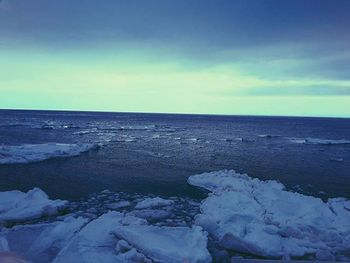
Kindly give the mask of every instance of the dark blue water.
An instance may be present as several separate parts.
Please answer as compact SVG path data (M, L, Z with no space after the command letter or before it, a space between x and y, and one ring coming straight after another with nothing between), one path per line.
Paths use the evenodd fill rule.
M186 183L188 176L198 173L224 169L234 169L254 177L279 180L291 189L325 198L341 196L350 198L350 144L299 143L307 138L339 140L350 140L350 119L234 116L108 113L37 111L4 111L0 112L0 144L6 145L35 144L51 142L66 143L102 143L102 147L98 150L88 152L76 157L51 159L36 163L0 165L0 191L16 189L23 190L40 187L53 198L76 199L107 188L114 191L149 193L168 196L175 195L179 196L202 197L203 193Z

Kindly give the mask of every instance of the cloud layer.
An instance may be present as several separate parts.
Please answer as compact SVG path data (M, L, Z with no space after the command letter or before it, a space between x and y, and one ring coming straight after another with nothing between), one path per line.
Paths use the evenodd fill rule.
M101 2L84 0L71 1L37 0L2 0L0 4L0 54L3 59L0 63L0 91L6 91L9 99L25 91L29 93L42 92L53 92L50 87L57 86L57 82L64 83L62 97L70 93L79 94L104 90L116 96L130 97L129 103L136 103L135 98L144 94L165 94L182 94L186 95L173 96L172 103L176 106L186 96L188 108L186 112L200 112L203 102L215 104L224 103L225 107L218 106L205 113L243 113L235 107L229 108L230 101L241 98L250 106L259 100L261 105L271 105L270 101L282 97L292 104L318 97L329 101L328 106L335 100L350 101L350 31L350 2L346 0L330 1L325 0L293 1L265 0L238 1L222 0L215 1L203 0L183 1L161 0L138 1L134 0L106 0ZM159 106L152 110L147 106L135 109L139 111L181 111L174 106L170 109L156 100ZM331 115L350 116L350 111L340 104L336 113L329 109ZM317 109L307 112L308 105L304 105L305 114L319 115ZM85 108L97 108L87 100ZM9 107L0 98L0 107ZM58 102L57 107L69 107L69 103L62 106Z

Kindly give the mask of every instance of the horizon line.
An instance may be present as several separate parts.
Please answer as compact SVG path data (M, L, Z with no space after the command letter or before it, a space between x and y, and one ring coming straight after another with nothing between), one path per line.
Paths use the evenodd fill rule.
M205 113L171 112L151 112L129 111L124 111L102 110L89 110L67 109L54 109L22 108L0 108L0 111L38 111L61 112L76 112L99 113L110 113L133 114L138 114L171 115L190 115L205 116L209 116L244 117L274 117L297 118L317 118L340 119L350 119L350 116L322 116L302 115L304 116L298 115L263 115L241 114L209 113Z

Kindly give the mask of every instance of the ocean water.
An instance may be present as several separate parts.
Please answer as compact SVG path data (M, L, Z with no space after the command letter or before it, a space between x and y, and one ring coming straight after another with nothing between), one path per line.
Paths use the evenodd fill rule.
M0 191L18 189L24 191L37 187L41 188L52 198L75 200L106 189L116 192L134 193L195 198L203 198L207 193L187 184L187 178L192 175L204 172L229 169L265 180L272 179L282 182L288 189L324 198L343 196L350 199L350 119L321 118L273 117L188 115L164 114L115 113L40 111L17 111L1 110L0 115L0 146L51 143L99 143L101 148L74 157L62 158L53 158L39 162L19 164L0 164Z

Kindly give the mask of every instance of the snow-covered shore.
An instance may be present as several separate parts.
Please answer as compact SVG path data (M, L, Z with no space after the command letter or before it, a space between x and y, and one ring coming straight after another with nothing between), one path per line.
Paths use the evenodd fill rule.
M59 200L50 200L44 192L36 188L26 193L14 191L0 193L0 221L11 224L0 229L0 251L10 251L34 262L181 262L211 262L213 258L218 262L228 262L232 256L245 254L251 257L260 256L271 258L303 258L332 261L337 260L347 261L350 250L350 201L343 198L334 198L324 202L320 199L285 190L284 186L276 181L263 181L231 171L220 171L191 176L187 181L192 185L206 189L211 192L200 204L194 200L175 197L165 199L160 197L104 191L79 202L70 202ZM57 213L56 217L48 220L44 217ZM66 214L57 214L62 207L66 209Z
M76 262L180 262L210 262L211 258L206 248L207 244L207 237L200 227L196 226L192 228L184 227L161 227L149 225L146 220L142 220L115 211L104 214L97 219L92 221L77 234L71 240L59 253L53 262L75 263Z
M350 201L343 198L334 198L325 203L321 199L292 192L286 191L283 185L276 181L262 181L231 171L221 171L191 176L188 181L190 184L204 188L212 192L202 201L200 214L196 216L196 223L201 226L217 239L224 248L269 257L299 257L314 253L320 259L335 260L337 254L346 254L350 252Z
M33 219L56 214L58 211L66 206L68 202L60 200L50 200L46 194L40 188L35 188L25 193L17 190L4 192L0 192L0 223L17 222Z
M36 162L41 161L52 158L66 157L70 157L77 156L84 152L95 149L99 147L97 144L91 144L87 143L81 144L74 144L52 143L47 143L43 144L26 144L17 146L7 145L0 145L0 164L25 163Z
M21 224L10 224L0 229L0 251L11 251L33 262L145 262L211 262L211 257L207 249L207 233L199 226L193 225L189 226L183 221L176 219L176 214L185 209L187 201L180 198L165 199L157 197L143 197L139 195L128 196L130 201L120 201L123 197L123 193L114 193L107 190L93 196L79 204L72 202L67 205L67 201L55 200L49 200L41 190L36 188L26 193L16 191L4 192L0 194L4 201L0 203L0 216L8 218L5 208L16 211L16 222L21 220ZM69 214L59 215L48 222L45 217L47 208L53 214L60 209L53 210L54 205L64 204ZM33 193L40 193L42 198L25 198ZM23 220L37 218L35 222L31 221L23 222ZM17 207L26 207L23 211L18 211ZM86 204L86 212L78 211L84 208ZM33 207L33 212L28 208ZM188 217L185 212L184 217ZM14 221L4 221L3 223Z

